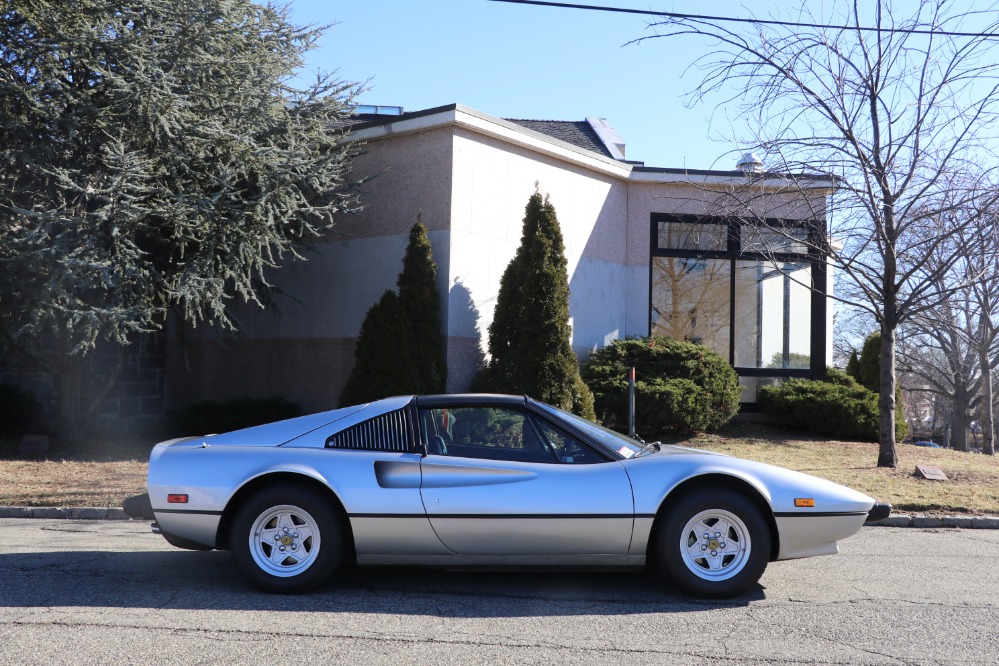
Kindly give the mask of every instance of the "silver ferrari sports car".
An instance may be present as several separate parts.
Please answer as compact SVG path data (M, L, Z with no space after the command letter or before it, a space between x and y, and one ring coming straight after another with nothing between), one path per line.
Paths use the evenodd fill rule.
M181 549L229 549L235 568L251 584L267 592L303 593L325 582L346 560L365 565L641 567L651 562L688 594L728 598L757 583L770 561L837 553L837 541L855 534L866 521L887 518L891 507L844 486L785 469L689 448L643 443L522 395L445 395L393 398L222 434L176 439L156 444L150 456L147 493L125 501L129 516L154 520L153 530Z

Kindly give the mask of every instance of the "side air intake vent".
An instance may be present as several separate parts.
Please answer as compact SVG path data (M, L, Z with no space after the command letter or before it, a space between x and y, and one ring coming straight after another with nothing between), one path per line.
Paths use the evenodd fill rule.
M409 421L406 410L398 410L368 420L333 435L326 440L325 447L330 448L405 452L410 450L410 432Z

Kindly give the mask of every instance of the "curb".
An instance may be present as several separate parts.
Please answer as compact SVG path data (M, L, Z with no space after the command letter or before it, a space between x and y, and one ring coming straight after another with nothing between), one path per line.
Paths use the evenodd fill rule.
M944 528L983 529L999 529L999 517L989 516L943 516L903 515L892 515L885 519L875 522L866 522L864 526L880 527Z
M974 529L999 529L999 517L989 516L949 516L893 515L883 520L875 522L866 522L864 526L877 527L951 528ZM133 520L120 508L15 507L7 506L0 506L0 518L28 518L74 520Z
M75 520L132 520L121 508L45 507L22 507L0 506L0 518L29 518Z

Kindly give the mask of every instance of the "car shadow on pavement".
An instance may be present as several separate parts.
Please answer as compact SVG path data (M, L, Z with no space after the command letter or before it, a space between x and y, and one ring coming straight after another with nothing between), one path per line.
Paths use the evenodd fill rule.
M462 571L415 568L363 569L345 566L328 584L307 595L288 596L264 594L248 586L231 567L228 553L184 551L115 552L99 551L0 553L4 584L0 588L0 607L101 607L139 609L180 609L253 611L338 612L471 618L562 616L598 614L617 615L702 611L711 608L741 607L765 598L763 586L757 585L748 592L729 600L702 600L688 598L650 571Z

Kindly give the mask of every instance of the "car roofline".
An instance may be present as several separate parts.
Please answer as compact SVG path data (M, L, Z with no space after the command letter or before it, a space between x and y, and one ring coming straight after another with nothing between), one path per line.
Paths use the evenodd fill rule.
M527 404L529 399L523 395L517 396L513 395L474 393L464 394L446 394L417 396L415 400L418 407L425 407L430 408L451 406L457 403L482 406L491 405L514 405L523 406Z

